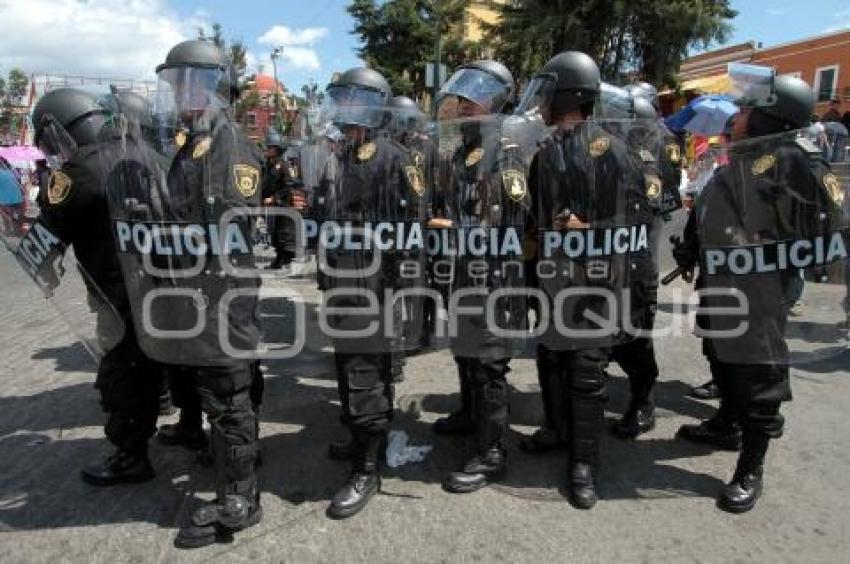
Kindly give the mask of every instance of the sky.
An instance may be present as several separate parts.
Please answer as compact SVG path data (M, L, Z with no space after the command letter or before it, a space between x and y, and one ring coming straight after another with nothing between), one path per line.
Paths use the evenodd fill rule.
M12 67L20 67L28 73L58 73L110 78L154 79L154 67L163 60L169 48L181 40L196 37L199 26L209 29L213 22L220 22L227 40L242 40L248 48L251 71L273 72L269 53L278 45L284 48L278 64L278 77L290 91L299 92L302 85L313 79L323 86L334 72L362 64L356 55L357 39L350 33L354 23L345 11L348 0L0 0L0 74L5 75ZM733 5L740 13L732 23L735 28L729 43L756 40L768 46L850 26L850 2L846 0L811 0L780 5L776 0L733 0Z

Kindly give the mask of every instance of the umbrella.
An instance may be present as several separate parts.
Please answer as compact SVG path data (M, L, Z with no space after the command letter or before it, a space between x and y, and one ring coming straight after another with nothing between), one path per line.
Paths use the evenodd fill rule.
M704 95L693 100L681 110L666 119L665 123L670 130L678 132L683 130L698 134L711 136L723 133L730 117L736 114L739 110L730 97L725 95Z
M37 148L32 146L10 146L6 147L0 147L0 156L10 161L32 161L45 159L45 157L41 151Z

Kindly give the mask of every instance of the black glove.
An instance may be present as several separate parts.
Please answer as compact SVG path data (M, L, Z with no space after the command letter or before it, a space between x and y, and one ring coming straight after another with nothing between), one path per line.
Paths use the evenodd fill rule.
M696 251L693 247L682 242L680 238L676 236L671 236L670 241L673 246L672 253L678 267L684 268L689 270L695 267L698 261L698 255Z

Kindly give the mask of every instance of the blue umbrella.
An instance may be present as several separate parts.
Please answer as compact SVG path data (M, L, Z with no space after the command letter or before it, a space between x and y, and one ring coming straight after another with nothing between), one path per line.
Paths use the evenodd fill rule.
M670 130L676 132L684 130L692 133L709 136L723 133L728 119L739 111L739 110L730 97L725 95L703 95L693 100L681 110L665 119L665 123Z

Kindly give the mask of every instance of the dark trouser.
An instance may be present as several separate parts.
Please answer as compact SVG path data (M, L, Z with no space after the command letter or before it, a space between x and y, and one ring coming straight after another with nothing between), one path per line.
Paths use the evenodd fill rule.
M654 352L653 340L646 337L638 337L626 343L612 347L612 357L621 367L628 377L631 391L631 397L629 411L636 411L640 409L651 409L655 406L652 397L652 392L659 374Z
M206 366L194 368L196 384L202 407L211 426L210 445L216 469L216 492L221 500L228 494L237 494L249 497L257 495L258 490L254 470L256 447L256 416L252 406L250 391L254 378L252 364L247 361L228 366Z
M721 412L724 417L731 417L739 422L745 437L748 435L775 438L781 437L784 429L784 418L780 412L781 403L791 399L789 372L788 365L753 364L749 365L724 363L716 359L710 359L713 376L721 393Z
M296 237L295 234L295 224L287 217L277 216L273 218L271 233L272 245L275 250L277 258L287 265L292 261L295 256Z
M198 429L202 428L202 415L201 398L198 392L195 374L197 369L196 367L169 365L167 370L169 386L171 392L173 405L181 409L181 424ZM252 378L249 391L252 407L256 413L261 405L264 388L263 374L259 367L259 360L251 364Z
M605 369L609 361L610 353L609 349L597 348L578 350L555 351L543 346L538 346L538 367L542 366L547 372L547 378L555 378L561 393L561 410L562 416L571 433L570 452L572 463L582 463L598 465L599 455L599 436L604 424L604 385ZM555 409L554 401L549 409Z
M559 353L538 344L536 357L537 361L537 374L540 387L544 414L544 427L557 431L561 438L566 439L569 435L569 423L571 416L568 402L566 402L566 393L563 387L565 383L562 373L561 360Z
M105 433L110 442L121 450L136 454L146 454L148 440L156 430L156 423L159 413L159 398L163 373L163 366L147 357L138 347L132 325L128 325L126 333L116 347L105 353L98 368L96 383L101 395L101 404L108 417L105 429Z
M652 393L659 374L659 370L655 358L652 336L641 334L653 331L657 308L658 284L658 271L655 258L656 253L637 255L633 260L637 268L632 272L636 279L631 288L632 318L632 325L641 332L633 340L612 347L612 359L619 364L629 379L631 391L629 411L636 411L640 409L650 409L654 407ZM652 249L657 249L657 240L660 234L661 221L657 218L650 233Z
M456 356L454 358L457 365L461 396L461 412L471 420L474 420L473 390L472 373L474 359Z
M509 358L487 359L464 357L455 357L461 381L462 399L468 401L469 411L474 422L477 451L482 454L491 448L502 448L505 434L507 429L509 409L507 377Z
M393 365L394 355L390 353L364 353L336 352L335 357L339 395L343 414L342 419L348 426L352 435L355 449L353 461L355 472L375 472L377 468L377 458L382 439L387 432L393 413L394 389L393 382Z

